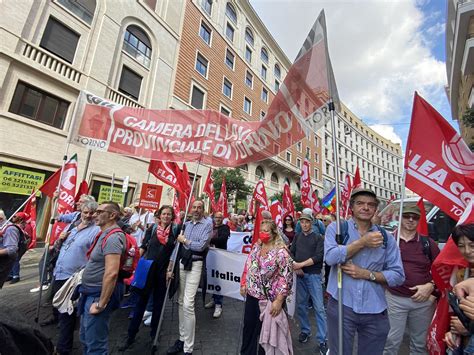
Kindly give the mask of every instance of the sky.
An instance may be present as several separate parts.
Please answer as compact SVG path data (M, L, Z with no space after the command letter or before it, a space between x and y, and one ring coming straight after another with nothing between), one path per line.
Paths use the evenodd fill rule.
M383 136L395 142L401 143L404 150L409 129L414 91L417 91L457 129L457 121L452 121L449 103L445 91L447 80L445 61L446 0L255 0L250 0L252 5L275 39L292 62L322 8L325 8L329 50L340 98L349 109L366 123Z

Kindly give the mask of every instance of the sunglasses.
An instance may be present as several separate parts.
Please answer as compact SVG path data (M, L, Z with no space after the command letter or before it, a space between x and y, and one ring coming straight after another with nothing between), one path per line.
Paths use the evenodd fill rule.
M420 216L413 214L402 214L402 217L405 219L419 220L420 218Z

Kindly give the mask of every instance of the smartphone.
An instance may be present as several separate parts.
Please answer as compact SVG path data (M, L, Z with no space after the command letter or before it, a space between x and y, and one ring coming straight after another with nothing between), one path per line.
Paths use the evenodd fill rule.
M469 329L470 321L470 320L459 307L459 299L452 291L448 291L448 301L454 313L459 319L463 325L466 329Z

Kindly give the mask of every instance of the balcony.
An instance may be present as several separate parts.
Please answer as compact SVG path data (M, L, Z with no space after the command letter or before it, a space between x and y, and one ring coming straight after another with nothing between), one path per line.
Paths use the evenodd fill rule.
M82 73L69 64L46 51L32 44L22 40L24 44L22 55L29 60L34 62L38 65L46 69L55 73L60 76L73 82L79 84L82 76Z
M108 93L107 98L112 101L121 105L130 107L139 108L144 108L144 106L140 105L138 102L126 95L109 87L108 89Z

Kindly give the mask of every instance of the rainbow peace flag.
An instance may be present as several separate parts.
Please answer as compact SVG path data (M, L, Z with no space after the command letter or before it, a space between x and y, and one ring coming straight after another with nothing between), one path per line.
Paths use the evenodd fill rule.
M335 186L322 200L322 206L323 206L329 210L332 211L335 209L336 201L336 191Z

